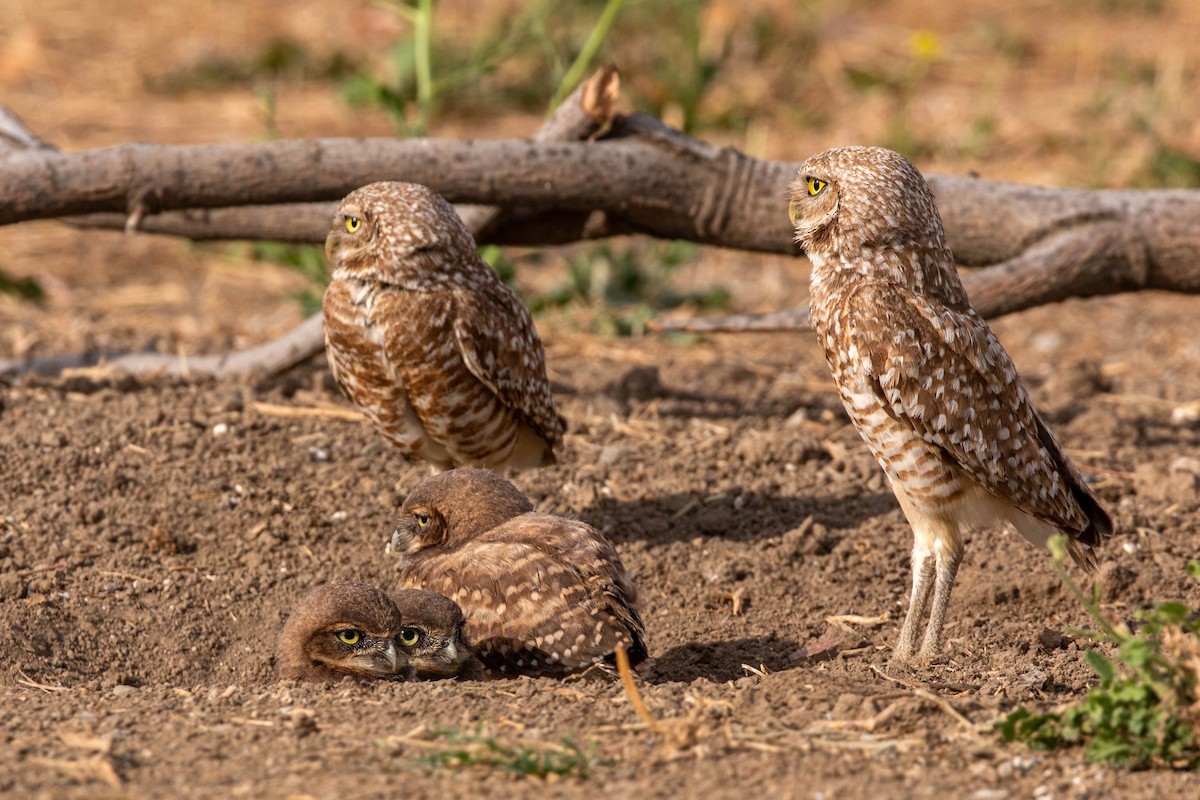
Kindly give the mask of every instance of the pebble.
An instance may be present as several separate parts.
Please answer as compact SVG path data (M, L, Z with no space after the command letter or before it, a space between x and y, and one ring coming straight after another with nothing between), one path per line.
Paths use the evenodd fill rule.
M114 697L123 697L135 694L139 691L137 687L124 684L117 684L112 688L111 693Z
M598 463L605 465L612 465L619 461L629 452L629 448L621 445L611 445L603 448L597 458Z

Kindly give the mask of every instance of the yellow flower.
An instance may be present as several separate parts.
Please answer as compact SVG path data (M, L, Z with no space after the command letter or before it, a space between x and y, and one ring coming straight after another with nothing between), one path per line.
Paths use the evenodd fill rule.
M936 34L929 30L916 30L909 38L910 53L914 59L921 61L932 63L940 60L942 52L942 46L940 40Z

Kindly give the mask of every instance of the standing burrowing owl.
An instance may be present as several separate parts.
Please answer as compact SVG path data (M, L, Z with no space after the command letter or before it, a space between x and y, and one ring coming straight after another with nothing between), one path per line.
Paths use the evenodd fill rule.
M465 620L462 610L454 601L440 594L420 589L403 589L390 594L401 615L404 624L395 638L418 679L426 680L450 678L477 679L482 677L482 668L463 632Z
M370 184L351 193L341 202L325 244L333 275L323 299L325 337L331 371L348 397L393 444L441 469L463 464L524 468L552 464L566 425L553 403L546 373L544 350L528 310L477 254L474 240L448 202L424 186L387 182Z
M428 478L407 497L391 540L391 551L401 554L399 587L428 589L451 597L461 606L466 617L464 632L490 675L564 675L583 671L596 664L613 663L616 646L625 648L633 665L647 660L644 627L636 608L636 591L612 544L599 532L585 523L533 511L533 505L515 486L489 470L460 468Z
M798 241L812 262L810 314L848 415L883 468L915 535L911 602L894 651L898 661L913 656L920 620L932 590L932 604L919 656L925 660L938 653L947 605L964 549L962 534L966 529L1009 524L1031 541L1042 545L1055 534L1067 534L1069 552L1080 567L1096 569L1094 549L1113 533L1111 520L1035 410L1011 360L995 336L970 305L959 278L930 189L918 171L901 155L881 148L849 147L818 154L803 163L791 188L790 215Z
M344 677L402 679L411 676L411 668L393 640L402 629L402 616L392 599L379 589L356 582L340 581L325 584L313 590L301 600L286 621L279 638L275 656L275 680L337 681Z

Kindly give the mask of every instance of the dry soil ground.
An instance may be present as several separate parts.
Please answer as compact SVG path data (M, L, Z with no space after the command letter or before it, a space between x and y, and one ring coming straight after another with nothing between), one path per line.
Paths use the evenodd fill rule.
M541 508L584 518L610 535L638 583L658 675L640 689L659 729L642 725L620 685L603 681L280 686L267 683L273 641L290 606L309 586L334 577L389 584L392 566L382 552L394 508L425 471L399 457L365 426L328 413L344 406L321 359L265 385L93 375L23 380L0 387L0 790L10 796L452 796L641 797L1195 797L1197 776L1163 771L1131 773L1084 764L1078 752L1042 754L998 742L990 722L1019 703L1048 706L1080 698L1093 680L1072 627L1088 623L1040 550L998 531L972 537L951 608L946 657L925 671L895 670L886 663L906 595L910 533L881 475L840 409L811 334L777 334L676 341L588 337L554 316L541 321L558 402L572 424L562 465L515 478ZM1200 549L1199 301L1146 293L1035 309L995 323L1049 421L1118 521L1119 533L1102 552L1101 594L1106 612L1121 620L1159 599L1200 600L1183 567ZM48 354L96 345L204 352L264 339L300 319L288 295L306 285L296 273L246 261L233 250L59 229L50 222L0 231L0 268L39 279L48 295L41 307L0 295L0 355ZM296 3L287 17L248 4L197 4L187 24L152 16L161 5L124 3L100 34L65 5L16 2L0 40L0 81L9 101L44 137L75 148L136 139L183 141L252 138L259 122L252 92L150 97L130 75L153 71L163 41L228 40L278 26L386 41L378 26L323 25L322 4ZM542 783L484 766L457 768L429 763L449 746L438 730L480 734L515 748L573 743L589 754L590 773ZM699 282L736 271L753 278L733 285L735 306L804 303L805 262L702 253ZM279 108L299 120L288 135L328 135L354 129L326 86L286 89ZM1016 148L1000 156L1055 175L1055 150L1041 161ZM836 638L840 652L828 661L805 658L804 647ZM1142 19L1116 17L1095 28L1106 42ZM810 131L791 158L836 142ZM1184 17L1159 19L1170 42L1194 19ZM359 129L387 133L379 116L366 115ZM881 3L897 27L922 25ZM503 124L527 134L536 119Z

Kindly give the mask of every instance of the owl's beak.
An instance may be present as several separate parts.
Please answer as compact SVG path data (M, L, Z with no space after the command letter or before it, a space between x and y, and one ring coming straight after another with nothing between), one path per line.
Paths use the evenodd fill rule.
M458 662L458 649L454 640L449 640L444 650L445 653L449 662L454 663Z
M325 241L324 250L327 264L332 263L332 252L334 244L334 233L331 232L327 237Z
M398 555L406 553L412 540L412 535L403 525L395 527L385 551L386 552L394 555Z
M388 673L395 673L399 665L399 654L394 641L390 639L385 642L381 651L381 656L386 662L389 668Z

